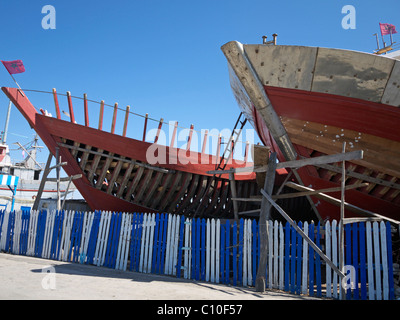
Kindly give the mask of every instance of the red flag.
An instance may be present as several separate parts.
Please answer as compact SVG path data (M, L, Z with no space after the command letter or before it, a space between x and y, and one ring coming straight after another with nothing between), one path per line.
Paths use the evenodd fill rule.
M384 35L393 34L397 33L397 32L394 25L386 23L379 23L380 25L381 32L382 36Z
M1 61L7 70L10 74L15 74L25 72L25 68L23 64L22 60L15 60L13 61Z

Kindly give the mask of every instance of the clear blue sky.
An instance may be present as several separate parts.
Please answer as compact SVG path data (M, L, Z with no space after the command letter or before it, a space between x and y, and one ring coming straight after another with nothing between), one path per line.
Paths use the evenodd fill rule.
M22 88L50 91L54 86L60 94L69 91L78 97L86 93L90 99L103 100L110 105L117 101L122 108L129 104L132 111L158 119L162 117L166 120L178 120L181 126L188 127L193 123L196 130L232 128L239 111L230 88L226 60L220 49L223 44L234 39L244 43L261 43L263 35L278 33L278 44L332 47L371 52L376 48L376 41L372 34L379 31L379 22L392 23L400 30L400 0L387 0L383 3L375 0L288 0L284 1L250 0L243 1L231 0L145 0L116 1L36 0L0 0L1 43L0 60L22 59L27 72L15 76ZM13 107L8 139L9 144L18 141L24 144L30 140L16 135L32 137L33 131ZM56 30L43 30L41 23L44 16L41 12L44 5L53 5L56 10ZM346 5L353 5L356 10L356 30L346 30L342 28L342 8ZM51 96L27 94L37 107L47 109L54 114ZM4 94L0 91L0 128L3 129L8 101ZM137 118L130 120L130 133L139 138L143 122ZM5 68L0 66L0 86L15 86ZM82 119L82 103L75 101L75 113L78 119ZM62 109L67 110L66 99L59 97ZM43 151L39 160L45 162L48 155ZM19 151L14 157L21 160L22 156ZM108 117L105 124L107 131L110 125ZM90 122L98 122L94 115ZM121 111L118 118L124 121ZM394 37L400 41L400 34Z

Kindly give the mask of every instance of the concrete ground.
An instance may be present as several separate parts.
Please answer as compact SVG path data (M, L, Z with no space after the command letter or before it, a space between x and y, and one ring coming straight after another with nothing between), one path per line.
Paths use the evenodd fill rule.
M31 257L0 253L0 300L32 299L45 300L51 299L60 300L72 299L77 300L86 299L101 300L105 299L118 300L128 299L133 300L261 300L310 300L316 298L294 295L277 291L268 291L262 294L255 292L253 288L243 288L197 281L178 279L174 277L117 270L101 267L43 259Z

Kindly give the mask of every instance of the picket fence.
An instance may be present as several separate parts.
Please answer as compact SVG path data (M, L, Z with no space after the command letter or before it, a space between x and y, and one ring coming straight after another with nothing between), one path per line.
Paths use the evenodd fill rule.
M36 211L24 211L10 212L0 211L0 250L10 253L84 264L89 264L122 270L169 275L181 278L240 286L254 286L259 258L260 241L257 221L248 219L237 221L213 219L192 219L170 214L133 214L112 212ZM269 221L269 251L267 267L267 287L297 294L304 294L318 297L341 298L339 277L314 251L288 223L284 225L277 221ZM353 267L354 278L349 277L346 299L394 299L393 269L391 231L389 223L368 222L345 224L345 264ZM298 222L298 226L315 242L337 266L339 234L336 220L323 225Z

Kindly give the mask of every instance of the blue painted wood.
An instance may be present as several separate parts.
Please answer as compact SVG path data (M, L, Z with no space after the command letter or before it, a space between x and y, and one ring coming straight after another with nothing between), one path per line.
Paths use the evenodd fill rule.
M164 272L165 258L165 254L167 241L167 237L168 219L169 216L166 212L164 215L163 234L163 239L161 257L160 266L160 270L163 275ZM181 220L181 224L183 224L184 218L182 215ZM182 225L180 225L180 228L182 228ZM181 230L180 232L182 232Z
M314 296L314 249L310 246L308 246L309 250L309 294L310 296ZM310 223L309 226L309 236L312 241L314 241L315 237L314 232L314 223Z
M321 259L319 255L316 255L316 283L317 287L316 294L317 297L321 297L322 295L321 267ZM322 250L321 245L321 226L319 221L317 227L316 241L316 245Z
M201 265L200 256L200 251L201 233L201 223L200 218L197 218L196 225L196 267L195 278L196 280L200 280L200 269Z
M12 252L13 238L14 230L15 212L16 211L12 211L9 215L8 226L7 231L7 235L5 247L5 251L8 252Z
M238 281L240 285L243 285L243 269L242 271L243 265L243 255L244 235L244 221L242 217L239 222L239 237L238 241L239 245L239 253L238 272Z
M237 231L237 224L236 220L233 224L232 233L232 241L233 253L233 257L232 261L233 261L232 265L233 269L233 285L236 286L237 284L238 279L237 264L238 250Z
M252 285L255 286L256 277L257 271L257 223L255 219L253 219L252 222Z
M389 222L386 222L386 234L387 244L388 264L388 268L389 288L389 300L391 300L395 299L394 290L393 266L392 245L392 243L391 226Z
M352 246L353 262L352 264L355 269L355 277L356 289L353 290L353 295L355 300L360 300L358 287L359 279L359 275L358 277L359 272L358 251L358 224L353 222L352 227L352 231L353 229L352 236Z
M290 241L291 227L289 223L290 222L286 222L285 227L285 245L284 256L285 254L284 263L284 290L288 292L289 290L290 280Z
M156 264L155 267L156 273L161 274L163 273L163 269L161 268L161 264L163 248L164 240L163 235L163 231L165 219L165 215L163 214L161 214L159 218L159 224L157 250Z
M136 252L136 259L135 270L138 271L139 271L139 267L141 250L141 244L143 240L142 237L143 231L143 227L144 215L142 212L139 217L139 221L137 233Z
M151 273L157 273L158 271L157 269L156 271L157 258L160 259L159 253L160 255L161 253L161 246L159 246L160 242L161 242L159 236L160 236L159 232L160 226L160 216L158 212L155 217L154 237L152 238L154 239L153 244L153 251L151 267Z
M137 213L133 213L132 220L131 238L129 256L130 256L129 265L129 270L133 271L134 269L135 264L136 260L136 250L137 236L139 220L139 214Z
M366 223L362 222L359 225L359 243L360 265L360 279L361 300L366 300L367 298L367 286L366 265L366 256L365 235L365 224Z
M86 264L93 264L93 261L96 247L99 229L100 222L101 216L101 212L99 211L95 211L91 229L90 234L89 242L87 252L88 260L87 258Z
M291 226L291 263L290 280L290 291L291 293L295 293L295 279L296 281L295 275L296 271L295 269L296 263L296 244L297 238L295 229Z
M109 233L107 241L107 245L106 249L105 260L103 265L106 267L111 267L111 259L112 243L114 240L114 232L116 225L116 216L115 212L111 214L111 217L109 229Z
M201 275L201 280L204 281L205 281L206 271L206 220L203 218L201 221L201 271L200 269ZM183 233L182 235L182 242L183 240Z
M351 226L350 224L346 224L344 227L345 233L345 264L347 265L351 265ZM350 287L349 289L346 290L346 299L349 300L352 298L351 291Z
M230 236L231 228L229 220L227 220L225 226L225 249L226 247L225 254L225 283L228 284L230 283L229 274L230 276ZM235 234L231 236L234 238L237 235Z
M297 265L296 280L297 278L296 284L296 288L295 292L298 294L301 294L301 290L302 270L302 254L303 240L300 234L296 232L297 238L297 255L296 257ZM298 227L303 230L302 226L302 222L298 222Z
M183 249L184 231L185 224L184 226L185 220L185 218L182 214L180 221L179 239L178 254L177 269L177 273L176 271L177 278L180 278L181 277L182 265Z
M46 210L42 210L41 212L40 210L38 217L37 230L37 234L35 244L35 257L39 257L39 259L42 255L43 244L45 227L46 224L47 212Z

